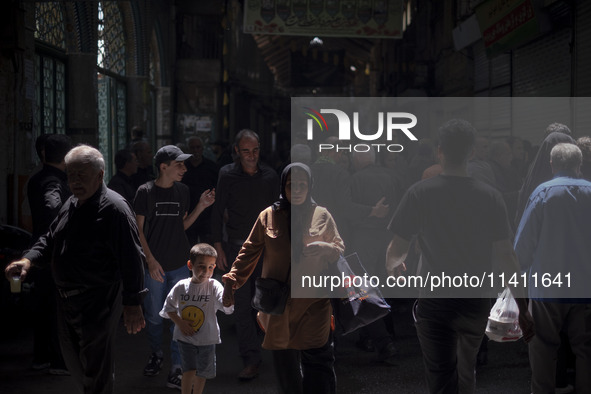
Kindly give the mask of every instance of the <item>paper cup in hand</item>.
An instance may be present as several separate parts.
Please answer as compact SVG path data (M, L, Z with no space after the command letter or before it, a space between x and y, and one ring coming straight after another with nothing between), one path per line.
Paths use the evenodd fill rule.
M11 293L20 293L21 291L21 279L20 275L16 275L12 276L10 281Z

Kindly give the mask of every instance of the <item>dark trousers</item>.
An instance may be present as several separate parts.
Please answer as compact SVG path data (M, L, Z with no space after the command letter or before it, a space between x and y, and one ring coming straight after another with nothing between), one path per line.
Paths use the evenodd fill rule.
M33 279L34 283L32 294L34 305L35 316L39 321L48 322L48 325L42 324L34 324L34 363L40 363L49 362L52 368L65 368L64 360L62 356L57 333L56 292L55 284L50 269L41 269L36 272Z
M532 370L532 378L531 391L535 394L554 393L556 385L556 360L561 341L561 331L567 334L576 359L576 366L575 389L577 393L588 393L591 386L591 332L591 304L556 303L530 300L530 309L535 325L542 328L536 331L536 335L529 344L529 357Z
M336 393L336 376L334 370L334 349L331 337L324 346L320 348L304 350L276 350L272 351L276 374L280 388L280 393L291 394L332 394Z
M476 358L485 330L490 307L490 299L419 299L416 315L415 325L422 352L429 392L440 394L466 394L473 393L475 389L475 374Z
M261 338L259 334L259 327L256 319L257 311L251 305L251 301L254 294L255 282L256 278L260 277L264 256L263 254L250 278L246 281L244 285L237 290L234 295L235 303L234 315L238 337L239 353L245 366L250 365L258 365L261 361ZM224 249L228 264L232 264L236 258L242 245L237 243L226 243Z
M122 306L120 292L120 283L109 286L92 289L80 294L67 298L58 298L58 330L61 347L66 366L75 380L78 393L91 394L105 394L113 392L114 376L114 354L113 350L116 330L122 311Z

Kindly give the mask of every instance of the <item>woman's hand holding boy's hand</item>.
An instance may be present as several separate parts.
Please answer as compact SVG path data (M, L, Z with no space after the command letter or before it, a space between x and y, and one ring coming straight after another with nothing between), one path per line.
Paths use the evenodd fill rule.
M234 305L234 295L235 289L234 291L233 286L234 282L230 280L226 280L224 285L224 289L222 297L223 306L225 307L229 307L233 305Z

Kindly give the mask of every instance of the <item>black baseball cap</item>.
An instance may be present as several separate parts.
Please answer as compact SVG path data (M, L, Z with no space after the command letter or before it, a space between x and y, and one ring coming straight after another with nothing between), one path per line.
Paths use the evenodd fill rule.
M159 164L170 161L184 161L190 158L193 155L183 153L181 149L176 146L172 145L167 145L160 148L156 153L154 157L155 166L159 168Z

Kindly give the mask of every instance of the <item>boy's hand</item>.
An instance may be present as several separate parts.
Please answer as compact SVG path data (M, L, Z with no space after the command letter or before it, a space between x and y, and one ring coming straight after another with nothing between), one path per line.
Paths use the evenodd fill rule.
M191 324L193 322L186 320L182 320L177 323L177 324L181 332L186 336L191 336L195 334L195 330L193 328Z
M215 201L215 189L208 189L203 192L200 197L199 203L203 208L204 209L212 205Z
M147 263L149 272L151 278L159 282L163 283L164 281L164 277L165 273L158 261L154 258L152 257L151 259L147 259Z

